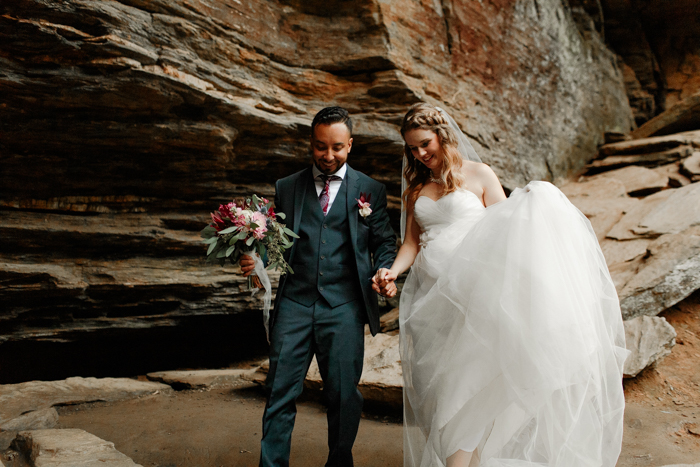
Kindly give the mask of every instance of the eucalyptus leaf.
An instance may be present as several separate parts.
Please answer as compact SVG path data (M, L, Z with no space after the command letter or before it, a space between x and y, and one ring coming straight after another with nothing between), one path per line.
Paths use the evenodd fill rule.
M218 237L213 237L203 240L203 243L208 244L216 243L218 239Z
M256 229L260 226L259 225L253 222L252 221L249 225L249 228L252 229Z
M217 253L216 257L219 258L225 258L226 256L226 251L222 249Z
M232 226L232 227L227 228L219 232L220 235L231 233L240 228L236 226Z
M215 242L210 244L207 253L207 255L209 255L213 252L217 245L217 243Z
M278 217L283 220L287 219L286 218L286 215L282 212L278 212L280 213L276 213L276 217Z
M284 233L291 237L295 238L299 238L299 236L290 229L286 227L284 227Z
M247 246L251 246L255 240L255 238L251 236L251 237L246 240L246 242L245 242Z
M217 231L215 228L210 225L206 227L200 232L200 236L204 238L210 238L215 236Z
M235 246L230 246L226 251L226 257L228 257L234 252L236 248Z

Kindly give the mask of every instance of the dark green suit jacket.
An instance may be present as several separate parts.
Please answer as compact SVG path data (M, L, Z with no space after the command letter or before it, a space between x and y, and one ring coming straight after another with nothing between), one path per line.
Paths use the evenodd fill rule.
M333 203L346 203L349 223L350 235L356 263L357 277L348 278L348 281L356 280L360 285L370 328L373 335L379 331L379 317L377 296L371 287L371 278L380 267L390 267L396 256L396 237L391 225L386 209L387 203L385 186L348 166L346 174L347 187L345 200L336 198ZM298 234L300 221L303 215L304 198L309 184L313 182L312 168L310 167L276 182L275 208L276 212L283 212L286 216L285 224ZM357 201L361 193L372 196L370 201L372 212L368 217L364 218L360 215ZM283 275L280 280L274 307L270 317L270 329L272 329L284 289L287 275ZM294 261L296 244L285 252L285 260L291 265Z

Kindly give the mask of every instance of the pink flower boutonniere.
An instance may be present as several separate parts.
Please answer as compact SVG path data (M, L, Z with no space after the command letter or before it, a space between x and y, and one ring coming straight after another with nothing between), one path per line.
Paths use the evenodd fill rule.
M359 214L364 218L368 217L372 212L370 205L371 194L360 193L360 198L356 200L358 201Z

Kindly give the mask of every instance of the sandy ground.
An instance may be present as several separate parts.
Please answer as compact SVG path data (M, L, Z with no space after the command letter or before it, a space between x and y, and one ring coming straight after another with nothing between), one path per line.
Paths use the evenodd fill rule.
M700 463L700 294L696 293L692 297L662 314L677 332L676 344L671 353L654 368L647 369L635 379L625 381L626 410L625 417L625 432L622 455L618 463L619 467L646 466L656 467L672 464L691 464Z
M145 467L157 466L162 467L254 467L258 465L260 450L261 421L265 400L258 388L249 389L189 390L167 395L158 395L117 403L101 403L61 408L58 428L80 428L115 443L116 448ZM354 449L355 464L359 467L402 466L402 425L394 418L364 414ZM326 416L322 405L312 401L299 403L296 426L293 436L290 464L294 466L323 466L327 457Z
M254 467L258 464L264 396L260 388L248 385L242 387L182 391L169 394L152 395L133 400L111 403L99 403L60 407L59 428L80 428L115 443L116 448L145 467ZM635 379L625 381L626 406L624 441L618 467L659 467L671 464L700 464L700 293L663 314L678 332L677 344L670 355L654 368L648 369ZM358 467L402 466L402 425L398 415L365 412L354 449L355 463ZM307 395L305 400L299 403L296 428L293 436L291 466L323 466L327 455L326 432L326 416L322 405Z
M244 389L194 390L177 392L171 395L158 395L117 403L98 403L60 408L59 428L80 428L115 443L116 448L145 467L220 467L256 467L259 459L260 420L264 406L264 397L257 388ZM678 463L690 464L700 462L700 437L689 432L700 415L699 407L633 402L627 404L623 448L618 467L645 466L655 467ZM395 417L365 413L354 449L355 463L358 467L402 467L402 425ZM299 403L296 428L293 437L291 466L323 466L327 455L325 413L321 404L311 401Z

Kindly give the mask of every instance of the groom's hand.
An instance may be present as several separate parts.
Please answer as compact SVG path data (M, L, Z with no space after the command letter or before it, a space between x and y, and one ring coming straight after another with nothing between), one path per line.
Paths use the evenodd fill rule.
M397 276L391 270L384 268L380 268L372 279L372 287L375 292L390 298L396 295L397 291L397 287L395 283Z
M247 255L242 255L239 260L239 264L244 277L249 276L253 271L255 267L255 261L251 256Z
M381 288L380 293L380 294L390 298L394 297L397 293L398 289L395 283L396 282L390 281L392 282L387 282L385 286Z
M248 276L254 271L255 265L255 261L251 256L247 255L242 255L239 260L239 264L244 277ZM253 277L253 287L258 288L264 288L258 276L257 275Z

